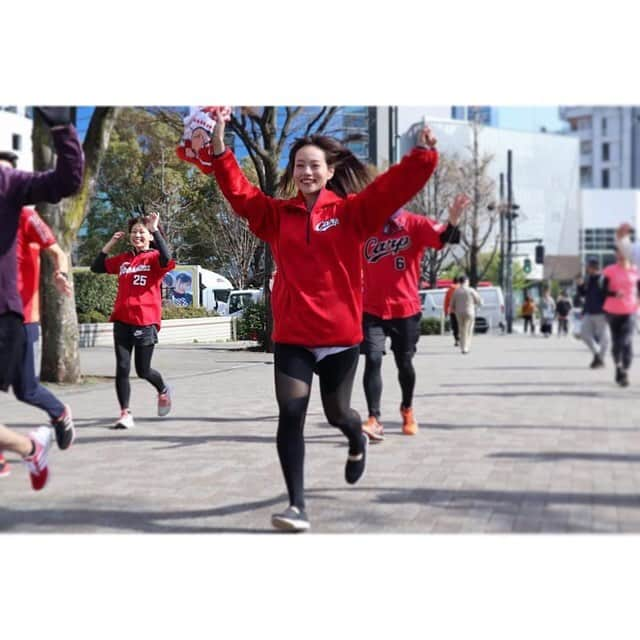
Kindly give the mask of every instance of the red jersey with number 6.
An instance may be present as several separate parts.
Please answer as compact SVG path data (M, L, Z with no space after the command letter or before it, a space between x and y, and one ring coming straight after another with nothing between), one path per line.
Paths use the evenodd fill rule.
M105 259L106 273L118 275L118 291L110 321L117 321L136 326L156 325L160 330L161 322L161 285L164 274L175 268L175 261L171 260L164 268L159 263L159 252L155 249L150 249L136 254L132 252L124 253Z
M446 224L441 224L429 218L402 210L398 210L378 233L368 238L364 245L364 294L363 311L367 313L383 319L405 318L417 314L421 309L418 290L422 258L426 248L441 249L443 245L439 236L446 228Z

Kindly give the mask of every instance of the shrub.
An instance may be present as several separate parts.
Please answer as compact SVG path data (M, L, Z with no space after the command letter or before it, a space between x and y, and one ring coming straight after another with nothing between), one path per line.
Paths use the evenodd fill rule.
M237 320L237 336L239 340L256 340L262 347L266 341L266 306L263 302L255 304L251 304L246 307L242 316Z
M182 319L186 319L206 317L217 316L218 314L214 312L208 312L206 308L202 307L179 307L172 305L162 306L162 320Z
M421 335L439 335L441 332L441 323L439 319L435 318L421 318Z
M75 294L76 310L79 318L93 312L99 312L105 318L109 316L113 308L117 292L118 281L117 276L106 274L96 274L89 271L73 271L73 277Z
M109 316L104 314L99 311L93 310L86 313L78 313L78 322L82 324L87 323L91 324L96 323L101 323L108 322Z

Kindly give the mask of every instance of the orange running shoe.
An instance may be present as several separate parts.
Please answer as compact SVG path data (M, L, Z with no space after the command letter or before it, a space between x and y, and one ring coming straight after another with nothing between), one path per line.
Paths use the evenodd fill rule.
M404 408L401 404L400 411L402 416L403 422L402 428L403 434L408 435L416 435L418 431L418 425L414 417L412 408Z
M380 442L384 440L384 432L382 424L380 424L375 416L369 416L367 422L362 425L362 429L369 439L370 442L375 443Z

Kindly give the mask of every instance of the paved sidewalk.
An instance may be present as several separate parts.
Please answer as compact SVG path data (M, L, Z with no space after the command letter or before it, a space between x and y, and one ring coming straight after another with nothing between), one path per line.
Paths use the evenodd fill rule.
M383 420L388 437L384 443L371 447L367 475L354 488L346 485L343 478L347 448L340 433L325 423L315 380L306 429L306 485L312 532L469 532L640 532L640 366L631 371L632 386L624 390L614 385L611 361L604 370L589 370L590 353L574 339L515 336L475 336L470 355L462 356L447 337L423 337L415 360L417 372L415 411L422 428L416 438L401 435L398 407L400 396L393 359L387 355L384 365ZM31 491L25 468L9 453L13 474L0 480L0 532L270 532L270 514L286 505L286 495L275 447L277 412L273 390L272 355L200 345L158 346L153 363L174 387L174 410L168 418L156 418L155 393L148 383L132 378L132 405L137 427L129 432L108 430L118 412L112 376L115 365L111 348L82 349L83 371L92 378L84 385L55 389L73 408L78 428L77 441L69 451L51 450L51 482L41 493ZM44 414L2 393L0 400L3 422L22 430L43 422ZM354 407L365 416L361 360L354 392Z

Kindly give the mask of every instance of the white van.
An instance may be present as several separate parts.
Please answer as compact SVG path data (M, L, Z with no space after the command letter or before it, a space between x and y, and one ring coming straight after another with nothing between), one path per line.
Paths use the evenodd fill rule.
M489 286L491 287L478 287L477 291L482 301L482 305L476 309L476 314L474 331L482 333L495 329L504 329L506 322L504 299L502 291L500 287ZM419 291L422 307L423 317L440 319L444 311L444 300L447 289L425 289Z

